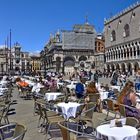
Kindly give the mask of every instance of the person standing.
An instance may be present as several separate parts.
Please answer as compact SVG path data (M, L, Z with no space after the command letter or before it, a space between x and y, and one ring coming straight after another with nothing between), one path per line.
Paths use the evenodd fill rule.
M99 76L97 71L95 71L94 75L94 79L95 83L99 84L98 83L98 78Z
M85 94L85 85L84 87L85 80L82 78L80 78L80 83L79 81L76 85L75 91L76 97L80 99L80 98L84 98Z
M135 84L135 90L138 92L140 92L140 70L139 68L136 75Z
M112 75L111 85L117 86L118 84L118 78L119 76L117 71L114 71Z

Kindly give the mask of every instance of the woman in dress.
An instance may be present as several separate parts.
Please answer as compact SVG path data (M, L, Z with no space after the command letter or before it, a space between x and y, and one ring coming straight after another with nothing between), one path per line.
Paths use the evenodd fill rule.
M127 81L127 82L124 87L120 93L120 94L117 99L118 104L121 103L119 104L123 104L124 98L125 97L128 90L134 88L134 83L131 81Z
M123 103L128 106L125 107L126 111L126 116L133 117L137 118L140 122L140 109L139 109L136 107L137 103L136 98L137 100L137 97L134 90L133 89L129 89L126 93L126 95L124 97Z

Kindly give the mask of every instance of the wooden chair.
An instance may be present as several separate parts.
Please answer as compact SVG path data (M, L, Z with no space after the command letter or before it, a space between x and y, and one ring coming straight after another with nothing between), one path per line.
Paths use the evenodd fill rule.
M75 117L77 118L69 118L73 120L72 121L76 122L78 125L80 122L82 131L84 131L84 126L86 123L87 122L91 123L92 124L93 113L94 113L96 105L94 103L90 102L91 103L88 103L82 107L85 107L83 108L81 113L80 114Z
M94 112L93 115L92 122L92 126L95 132L96 132L96 128L101 125L103 124L107 124L110 123L110 119L111 120L115 119L113 117L109 117L109 121L106 121L105 118L106 118L106 114L104 113Z
M114 101L110 99L106 99L107 107L107 111L106 120L108 120L109 113L113 113L114 114L114 118L116 118L117 113L118 109L118 105L114 103Z
M45 120L46 124L45 123L46 136L46 138L48 134L52 125L55 124L56 124L57 126L58 122L65 121L65 120L62 116L58 114L57 116L48 116L48 114L45 108L42 109L45 116Z
M119 104L119 111L120 117L126 117L126 112L125 105L123 104Z
M5 124L9 124L8 114L9 112L10 107L12 103L13 102L10 102L6 104L3 104L2 108L1 106L0 115L0 124L4 123L2 122L3 120Z
M70 129L72 128L69 128L70 122L59 122L58 124L60 128L63 140L96 140L97 139L94 135L85 133L82 133L78 131L74 130L74 128ZM72 126L74 127L78 127L77 124L74 124L77 126Z
M126 125L133 126L133 127L138 128L140 126L139 122L136 118L132 117L126 117Z
M92 102L97 103L100 98L100 94L98 93L94 93L92 94L86 94L89 96L90 102Z
M25 134L27 130L25 126L21 124L16 124L15 130L13 136L12 140L23 140Z
M81 120L85 121L83 120L87 121L91 121L92 120L92 116L96 106L95 105L94 103L90 102L90 103L85 104L87 105L82 104L84 105L81 105L81 110L79 114L78 112L79 115L74 119L78 121Z
M37 107L39 117L38 122L38 126L39 128L41 124L43 124L44 123L46 118L46 114L44 114L43 109L47 107L46 106L47 102L41 99L39 99L35 101L35 103ZM55 111L47 110L48 109L50 108L47 108L46 110L47 112L49 117L55 116L58 115ZM42 119L42 123L41 122Z
M45 95L46 92L47 94L48 90L46 87L42 87L44 88L40 88L40 93L43 95Z
M8 140L23 140L25 134L27 130L25 126L21 124L15 123L11 123L7 125L5 125L0 127L0 139L3 140L8 138Z

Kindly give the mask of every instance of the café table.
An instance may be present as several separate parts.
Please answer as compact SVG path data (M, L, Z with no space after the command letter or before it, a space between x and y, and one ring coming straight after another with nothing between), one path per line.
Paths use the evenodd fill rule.
M62 103L58 103L57 106L58 108L59 106L62 110L63 115L64 113L64 118L67 119L69 119L69 117L76 117L76 113L77 109L80 105L81 104L74 102L70 102L66 103L64 102L60 102Z
M106 140L137 140L138 138L138 130L134 127L126 125L124 125L121 127L115 127L117 126L113 127L110 127L110 124L103 124L105 125L101 125L97 127L97 138L102 138Z
M99 94L100 94L101 101L103 101L103 100L108 98L108 93L110 92L107 91L99 90Z
M121 86L110 86L112 90L115 89L117 89L120 93L121 89Z
M61 92L49 92L45 93L45 99L48 101L52 100L56 100L59 95L63 95L62 94Z

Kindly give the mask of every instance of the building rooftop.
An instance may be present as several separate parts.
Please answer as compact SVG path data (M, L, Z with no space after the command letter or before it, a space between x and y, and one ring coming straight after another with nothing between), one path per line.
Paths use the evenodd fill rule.
M132 5L130 5L130 6L119 13L115 15L109 19L104 19L104 23L105 25L120 17L129 12L140 6L140 2L137 1L137 2Z

